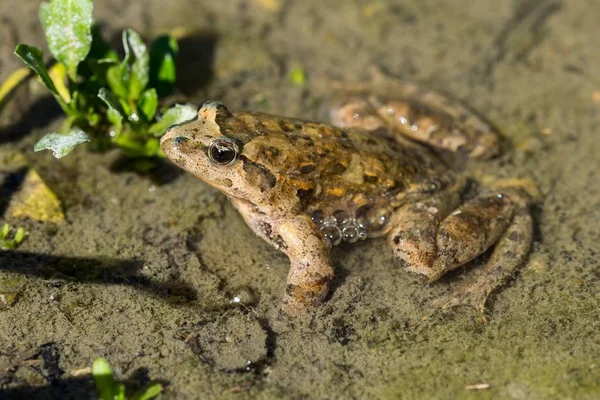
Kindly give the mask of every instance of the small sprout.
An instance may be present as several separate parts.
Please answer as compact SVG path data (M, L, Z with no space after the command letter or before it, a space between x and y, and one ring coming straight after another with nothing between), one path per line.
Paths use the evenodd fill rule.
M290 72L289 77L290 82L294 85L300 87L304 86L306 82L305 71L301 68L295 68Z
M93 362L92 369L92 374L99 397L100 400L149 400L159 395L162 391L162 385L159 383L152 383L147 387L136 392L129 397L127 397L125 385L116 382L114 378L113 372L107 360L103 358L98 358Z
M17 248L21 243L24 239L26 235L24 228L20 227L16 230L12 239L8 238L12 229L9 224L5 223L0 230L0 249L5 250L12 250Z

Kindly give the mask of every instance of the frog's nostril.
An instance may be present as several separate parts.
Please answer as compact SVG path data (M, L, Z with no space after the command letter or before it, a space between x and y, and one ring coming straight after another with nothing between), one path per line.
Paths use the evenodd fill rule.
M190 140L186 137L182 136L178 136L173 139L173 144L176 146L178 146L184 143L188 140Z

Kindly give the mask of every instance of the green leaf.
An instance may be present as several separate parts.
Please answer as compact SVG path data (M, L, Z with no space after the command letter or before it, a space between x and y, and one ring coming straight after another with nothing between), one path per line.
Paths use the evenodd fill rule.
M92 38L91 32L93 3L92 0L51 0L49 5L42 6L40 13L41 23L45 30L48 46L51 52L56 59L67 67L68 73L71 80L75 81L77 77L77 67L80 62L84 60L91 48Z
M130 66L129 75L129 99L133 101L138 99L140 95L147 85L149 80L149 55L145 44L139 34L137 34L133 29L125 29L123 36L124 46L126 55L124 61Z
M17 245L21 243L23 240L25 236L25 232L24 228L20 227L17 230L17 232L15 234L14 240Z
M133 394L130 400L149 400L157 396L161 393L163 388L160 383L154 383L144 389L142 389Z
M52 150L54 158L61 158L67 155L76 146L90 141L87 135L82 131L74 127L68 134L64 135L56 133L51 133L46 135L35 145L34 150L35 152L43 150Z
M39 17L41 25L44 31L46 30L49 24L50 14L50 4L46 2L42 2L40 5L39 12Z
M17 248L23 240L26 234L25 230L21 227L17 228L17 229L12 240L7 238L11 230L10 225L5 223L0 231L0 249L7 250L13 250Z
M143 92L138 102L138 108L141 112L147 122L152 122L154 118L158 104L158 98L156 90L153 88L147 90Z
M124 133L125 134L117 135L111 139L117 145L122 153L129 157L135 158L142 157L147 157L146 153L146 149L144 143L138 139Z
M125 391L126 389L124 384L118 384L117 387L117 392L118 394L116 400L126 400L126 393Z
M152 125L149 129L149 133L159 137L163 135L166 129L173 125L180 124L186 121L188 121L197 117L197 112L196 108L189 105L180 105L178 104L166 111L163 115L160 121Z
M175 61L179 51L176 39L167 35L159 37L152 42L150 48L150 86L156 88L158 95L161 97L168 95L172 92L174 84L176 80L176 65Z
M58 91L48 73L43 61L43 51L35 47L22 44L18 44L14 53L39 76L42 83L53 95L65 113L69 115L73 113L69 106L59 94Z
M121 132L122 128L122 121L123 119L121 115L118 111L111 107L109 107L107 111L107 116L108 120L113 124L117 135Z
M115 382L112 370L107 360L100 358L94 361L92 367L92 374L100 400L113 400L119 397L120 394L119 385Z
M128 29L123 32L123 44L125 51L125 55L123 61L118 65L109 68L107 75L107 81L112 91L118 96L123 99L127 99L130 103L135 104L140 95L147 85L149 78L149 55L146 47L140 36L134 30Z
M122 123L123 117L126 117L127 115L120 102L118 98L111 92L105 88L102 88L99 90L98 97L107 105L108 109L107 116L110 122L114 125L116 130L119 131L122 129Z
M146 141L145 146L146 156L151 157L156 156L160 151L160 141L158 138L152 137Z
M123 63L111 67L107 70L106 77L107 82L111 90L120 98L127 99L128 97L128 83L129 81L127 75L127 65Z

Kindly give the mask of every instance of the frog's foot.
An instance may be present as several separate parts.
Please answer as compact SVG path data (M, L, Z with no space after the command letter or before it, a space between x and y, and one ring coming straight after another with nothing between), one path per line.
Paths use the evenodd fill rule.
M332 123L341 127L358 127L372 131L385 127L402 136L432 147L453 152L464 152L473 158L488 159L499 153L499 136L490 125L458 101L454 101L440 94L419 88L412 84L397 82L388 84L383 92L388 93L389 97L372 95L366 90L349 91L353 94L343 97L339 97L332 102L330 117Z
M310 220L306 218L297 218L293 220L283 222L279 227L279 233L285 245L281 248L290 258L290 269L287 280L286 287L281 309L286 314L296 314L322 302L328 293L329 285L333 277L333 269L330 262L327 246L320 236L315 232Z
M504 283L523 262L528 254L532 238L532 224L529 208L534 201L530 188L519 181L503 181L492 186L500 191L489 190L468 201L440 222L435 216L427 216L432 210L406 207L399 217L399 222L389 235L389 240L396 257L407 270L425 275L430 281L434 281L447 272L467 263L483 253L495 244L494 252L474 279L460 285L448 299L440 301L438 305L444 309L467 305L482 311L489 294Z
M320 278L308 280L295 284L288 281L286 285L286 290L282 302L281 311L287 314L296 314L305 311L313 306L319 305L324 299L328 292L331 276L321 276Z

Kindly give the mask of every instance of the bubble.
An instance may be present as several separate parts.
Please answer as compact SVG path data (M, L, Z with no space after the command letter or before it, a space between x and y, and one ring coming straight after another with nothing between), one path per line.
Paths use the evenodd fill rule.
M359 208L356 213L356 221L359 227L367 232L374 232L380 230L388 223L389 219L391 213L389 209L384 207L378 208L371 206L367 205Z
M340 229L334 226L326 226L321 229L321 231L325 239L331 246L334 246L339 245L342 239L342 235Z
M343 210L336 210L333 214L333 218L334 218L338 226L343 227L341 226L345 226L351 221L351 217L350 215L347 211Z
M342 232L342 236L344 241L351 243L355 243L359 238L359 233L358 229L354 226L351 225L344 228Z
M325 213L321 210L316 210L312 212L310 217L313 222L319 227L323 225L326 219L326 217Z

